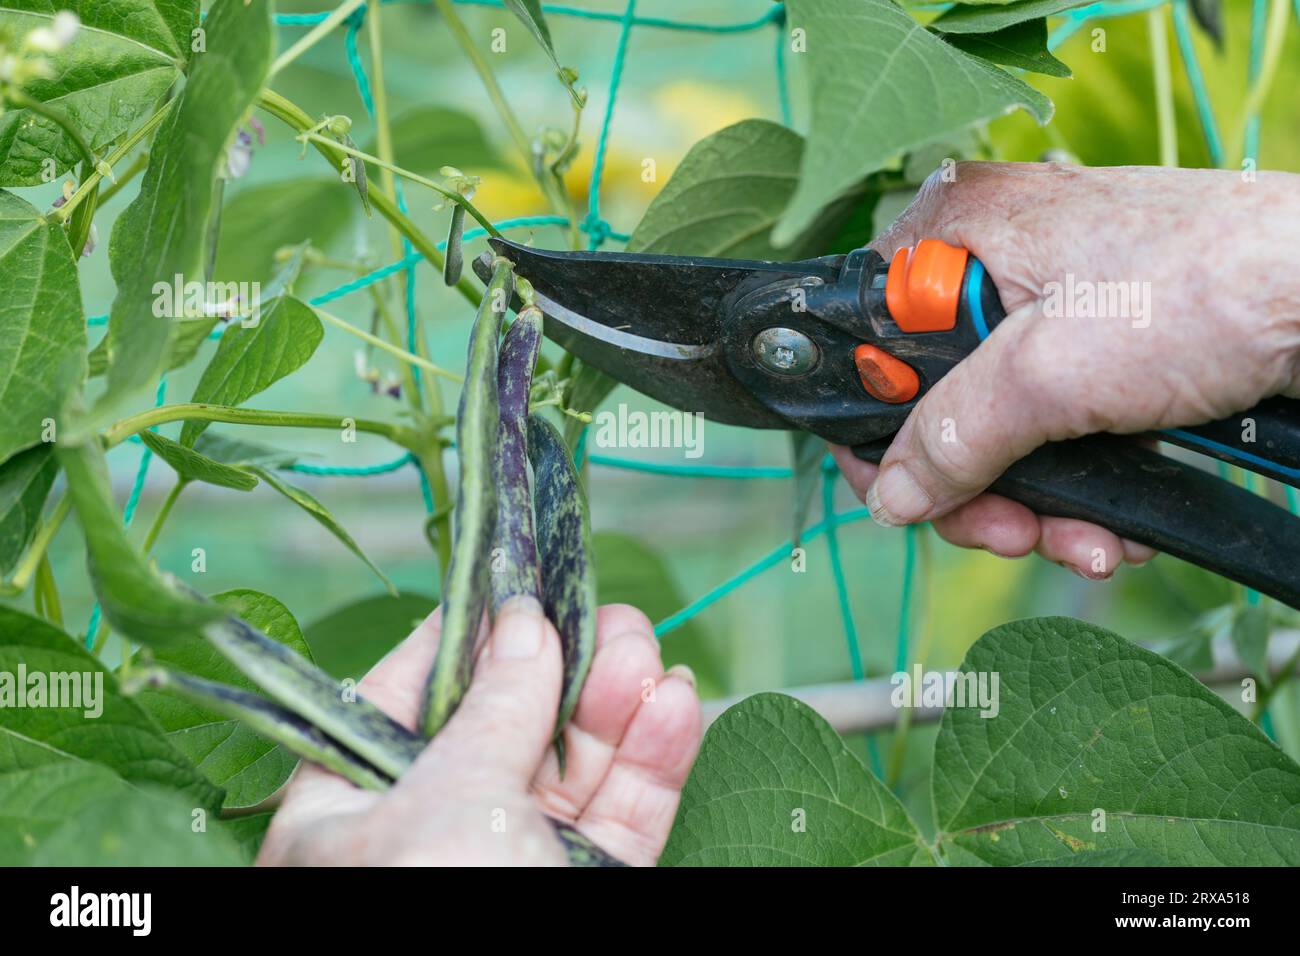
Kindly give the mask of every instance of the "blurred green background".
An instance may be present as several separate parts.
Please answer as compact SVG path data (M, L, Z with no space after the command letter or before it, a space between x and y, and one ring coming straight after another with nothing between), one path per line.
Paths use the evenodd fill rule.
M391 603L375 577L322 528L264 487L247 494L194 484L185 490L154 552L158 564L209 592L245 586L273 593L296 614L321 661L341 676L355 676L434 602L440 574L423 532L425 514L414 469L368 478L287 476L319 497L409 598ZM668 477L592 466L588 475L602 598L634 602L659 621L771 551L790 534L792 482ZM1066 614L1104 624L1137 641L1185 635L1201 613L1235 599L1232 586L1165 557L1098 585L1034 558L1012 561L950 547L923 530L914 597L907 625L911 646L929 668L956 665L971 642L996 623L1034 614ZM629 232L693 141L747 116L780 120L774 57L776 26L744 32L713 34L640 27L633 30L610 133L600 210L616 231ZM383 7L384 68L400 163L429 176L448 163L483 178L474 201L493 219L548 212L465 58L429 5L404 2ZM782 561L664 638L666 662L689 661L706 697L849 679L849 653L823 538L808 543L806 573ZM1073 79L1028 78L1056 101L1056 119L1045 131L1021 114L992 124L987 148L1002 159L1036 160L1048 149L1065 149L1087 164L1152 164L1158 160L1147 20L1140 15L1103 21L1107 50L1095 53L1085 29L1056 52L1076 73ZM286 128L264 115L268 139L246 177L227 186L218 276L268 276L276 248L303 239L361 272L394 259L382 219L367 219L314 152L304 158ZM867 522L839 531L857 637L869 675L892 673L902 610L905 534ZM358 341L327 327L324 343L306 367L250 402L254 407L394 419L404 405L373 390L353 372ZM542 54L515 19L500 9L466 4L458 8L472 35L488 43L493 28L505 28L508 48L491 61L527 131L570 123L568 99ZM580 209L586 209L586 192L619 29L618 23L550 16L559 58L577 69L591 96L582 125L582 149L567 179ZM314 114L348 114L359 146L369 148L374 136L347 62L340 29L275 81L275 88ZM1291 21L1282 67L1263 112L1261 167L1300 171L1300 26ZM1250 2L1224 4L1226 44L1220 53L1198 32L1195 45L1222 128L1235 131L1245 91ZM418 273L418 314L439 365L460 368L473 311L425 264ZM368 435L346 445L333 433L214 426L214 432L272 443L322 465L362 465L388 461L399 451ZM708 424L701 465L788 465L787 436ZM71 630L83 632L91 606L79 530L69 521L51 551ZM660 0L642 14L717 24L754 21L770 9L763 1ZM99 249L82 266L86 314L104 314L114 295L105 257L109 226L136 189L132 185L99 213ZM1171 33L1181 164L1206 165L1206 152ZM170 471L154 462L132 532L137 541L173 483ZM445 235L447 212L433 210L434 195L409 183L405 192L415 220L433 236ZM142 448L129 443L110 455L119 502L126 500ZM185 401L214 346L209 342L199 360L166 381L168 401ZM317 267L305 273L296 290L306 299L357 274ZM330 310L357 325L370 324L371 299L359 293L331 303ZM788 57L794 127L803 130L807 115L799 57ZM1293 698L1274 707L1278 734L1294 755L1298 738ZM685 463L681 450L588 449L639 460ZM654 403L622 387L604 405L650 410ZM539 246L565 246L561 230L540 228L532 236ZM326 10L329 0L280 3L280 12ZM584 8L622 13L618 0L582 0ZM835 503L842 511L860 506L840 481ZM194 548L207 552L204 575L189 572ZM657 182L641 181L646 158L656 160ZM281 27L282 48L305 28ZM370 361L385 372L396 367L381 354ZM908 747L925 748L928 734L916 733ZM54 186L29 197L47 205ZM371 67L363 32L360 57ZM366 597L375 600L331 618Z

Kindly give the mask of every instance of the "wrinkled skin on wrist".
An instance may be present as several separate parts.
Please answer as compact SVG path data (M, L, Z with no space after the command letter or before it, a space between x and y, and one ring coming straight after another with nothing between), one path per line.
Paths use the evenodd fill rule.
M1122 561L1142 562L1152 551L1083 521L1040 517L1008 499L982 492L1009 464L1045 442L1103 431L1127 433L1202 423L1241 411L1274 394L1300 397L1300 271L1293 265L1300 246L1300 175L1259 172L1251 183L1232 171L1144 168L1089 168L1050 164L962 163L947 182L937 173L923 186L913 204L871 246L889 259L895 250L929 237L967 248L983 261L996 283L1008 316L985 342L922 398L879 468L856 460L845 448L832 449L850 484L883 524L930 520L946 540L1012 557L1035 551L1088 577L1108 577ZM1124 316L1062 314L1069 289L1090 285L1100 303L1110 283L1128 283L1138 294Z

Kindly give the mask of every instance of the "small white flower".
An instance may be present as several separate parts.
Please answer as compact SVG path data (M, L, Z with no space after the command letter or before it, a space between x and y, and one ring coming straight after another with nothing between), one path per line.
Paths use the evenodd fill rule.
M52 30L61 46L66 46L74 40L81 26L81 22L76 14L68 10L63 10L56 14L52 24Z
M354 371L357 377L364 380L367 379L369 371L368 363L366 354L364 350L359 349L354 352Z
M32 52L45 54L56 53L60 48L60 43L52 28L42 26L29 31L24 38L23 44L26 49Z
M80 27L80 21L76 14L65 10L58 13L48 26L37 27L26 34L23 42L26 49L33 52L44 54L56 54L73 41Z
M228 178L237 179L243 177L248 171L251 166L253 153L251 136L245 131L241 129L228 149L226 167Z

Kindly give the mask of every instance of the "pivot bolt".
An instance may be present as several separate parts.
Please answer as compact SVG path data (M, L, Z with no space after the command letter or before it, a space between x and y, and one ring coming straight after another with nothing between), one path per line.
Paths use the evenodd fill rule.
M788 377L800 376L812 370L819 362L820 352L816 344L806 335L798 331L783 327L772 327L759 332L754 338L752 346L755 358L770 373Z

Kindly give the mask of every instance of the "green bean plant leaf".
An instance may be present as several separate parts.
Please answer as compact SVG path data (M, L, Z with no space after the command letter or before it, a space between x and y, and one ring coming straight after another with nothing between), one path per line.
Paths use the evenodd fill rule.
M383 656L411 633L436 607L438 599L426 594L403 591L396 596L384 594L370 596L335 609L307 624L304 629L304 637L318 666L336 677L360 680Z
M245 865L247 858L236 837L215 814L208 814L202 830L196 830L193 803L176 794L153 788L142 790L134 789L92 802L69 817L46 837L28 860L31 866L124 867L229 867Z
M237 406L298 369L310 359L323 337L323 325L312 309L292 296L281 295L263 307L260 317L247 323L232 321L224 333L216 351L195 387L191 402ZM209 423L193 420L185 422L180 435L180 443L191 447Z
M206 227L212 214L213 182L222 171L228 144L264 84L272 54L273 41L270 0L216 0L205 21L206 51L193 59L179 102L159 127L138 197L118 217L110 239L109 256L117 291L109 317L107 389L98 409L101 415L149 388L167 366L176 316L165 315L172 309L158 309L158 286L204 279Z
M697 762L684 788L678 814L659 865L734 866L795 865L848 866L925 865L934 861L903 805L862 763L819 714L798 700L781 694L764 693L752 696L728 709L707 731Z
M184 795L189 806L215 810L221 803L221 789L208 782L137 703L121 694L114 676L74 638L46 622L12 608L0 607L0 742L0 820L0 865L17 865L67 818L80 814L95 804L121 799L139 786L165 787ZM36 706L32 695L41 687L47 704L54 700L55 682L72 694L64 700L81 706ZM17 705L21 693L25 706Z
M960 669L964 673L1001 674L997 717L984 719L976 707L950 707L944 714L935 749L934 808L945 852L953 862L1016 863L1069 860L1079 854L1123 850L1147 851L1175 865L1298 865L1300 857L1300 768L1254 725L1177 665L1102 628L1067 618L1041 618L997 626L973 645Z
M176 472L178 479L184 482L197 481L242 491L252 490L258 483L257 477L244 469L219 462L205 456L158 433L147 431L140 435L143 443Z
M63 230L45 219L33 206L9 192L0 190L0 405L5 413L0 419L0 462L40 441L56 439L68 399L77 392L86 373L86 336L75 260Z
M0 31L20 37L39 27L49 27L58 11L68 10L80 17L81 27L69 45L50 55L49 76L29 82L25 91L38 101L58 109L79 130L92 148L98 150L114 142L157 104L178 77L192 51L192 31L198 24L199 4L194 0L58 0L0 0ZM0 186L35 186L49 181L82 161L76 143L56 122L21 108L0 112Z
M964 33L956 32L943 35L946 41L964 52L1001 65L1057 77L1071 77L1071 70L1048 50L1046 20L1025 20L992 33Z
M947 33L993 33L1018 24L1067 12L1072 9L1087 5L1093 0L1018 0L1002 3L975 2L967 0L953 5L928 25L933 29Z
M930 862L939 856L952 865L1164 863L1179 866L1300 864L1300 768L1253 724L1175 663L1091 624L1066 618L1037 618L998 626L975 642L958 671L963 689L978 689L963 701L950 698L937 735L932 778L936 841L924 849L901 807L820 718L793 699L763 694L730 708L710 728L686 789L663 863L763 863ZM894 691L907 704L906 684Z
M770 234L796 191L804 148L804 138L788 128L766 120L748 119L716 132L695 143L648 207L626 247L626 251L774 260L790 260L826 254L838 230L864 205L869 211L873 201L867 184L860 183L791 244L777 248Z
M269 486L302 509L319 523L355 555L365 563L391 594L395 595L397 590L387 576L370 559L346 530L326 507L308 492L283 480L271 470L263 466L250 464L245 467Z
M585 93L576 88L577 74L570 68L562 65L555 52L548 25L545 19L540 0L504 0L504 6L521 21L550 58L556 69L557 75L570 94L575 106L581 108L585 103Z
M225 790L224 808L255 806L283 784L298 762L295 757L259 736L239 722L214 713L184 699L164 692L143 690L134 699L154 718L172 743L209 781ZM311 653L292 613L279 600L261 592L243 589L214 594L213 601L310 661ZM247 690L257 690L256 686L205 639L196 638L152 653L151 660L189 675ZM132 666L143 664L143 654Z
M207 430L200 435L193 447L196 452L211 460L222 464L240 467L255 465L271 468L287 468L295 463L299 456L295 453L282 450L252 440L232 438L218 432Z
M1189 5L1193 17L1198 26L1205 34L1211 38L1217 48L1223 50L1224 34L1221 0L1190 0Z
M1239 658L1252 675L1265 681L1269 681L1268 651L1271 623L1268 609L1262 605L1248 605L1241 608L1235 615L1230 632L1233 646Z
M214 280L220 282L266 282L279 271L275 254L282 248L310 240L313 247L324 250L329 248L353 220L354 203L338 178L325 176L302 178L250 186L239 190L228 198L222 210L222 224L217 245ZM272 297L264 291L264 302Z
M174 644L200 632L202 627L220 615L218 607L197 602L160 577L126 538L122 516L114 501L103 451L97 441L78 446L60 446L56 454L68 479L68 490L85 538L90 578L106 618L114 628L144 645L160 647Z
M53 453L53 446L48 444L38 446L16 455L0 466L0 576L8 574L30 543L40 523L41 513L58 469Z
M670 563L644 539L612 531L595 531L591 543L597 575L597 600L599 604L618 603L631 605L641 610L652 622L658 622L677 612L687 604L690 595L675 579ZM727 663L714 634L704 625L702 617L694 617L660 638L661 655L666 668L678 664L686 664L695 675L697 689L702 699L719 698L731 690L727 677Z
M771 238L777 246L790 246L830 203L862 177L889 164L908 150L1018 109L1025 109L1042 124L1051 118L1052 104L1046 97L1007 72L944 42L889 0L790 0L787 6L791 27L805 31L812 110L811 129L802 161L799 183ZM864 64L863 69L845 69L849 63Z
M501 170L507 168L499 152L489 140L477 119L467 112L442 105L421 104L404 111L390 122L394 160L398 166L426 176L436 175L443 166L449 165L465 170ZM370 139L363 150L372 155L378 155L377 139Z

